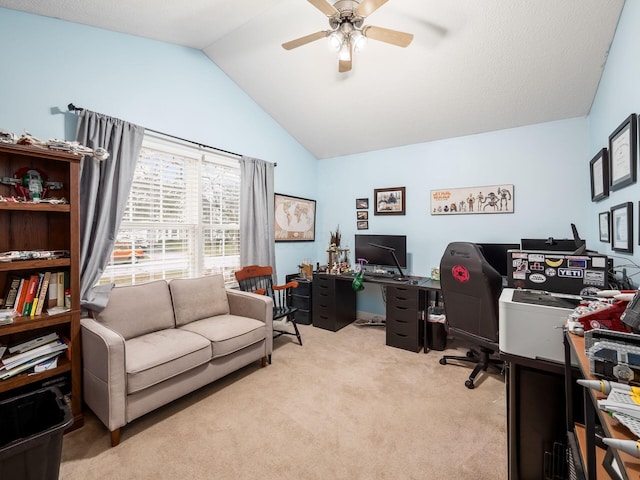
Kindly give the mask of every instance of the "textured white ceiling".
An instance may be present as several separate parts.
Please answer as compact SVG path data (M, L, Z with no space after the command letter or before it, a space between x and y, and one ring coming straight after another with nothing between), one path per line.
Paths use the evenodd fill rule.
M391 0L368 17L364 23L414 33L414 41L405 49L370 40L365 51L355 54L351 73L338 73L336 53L328 50L325 39L286 52L280 44L310 33L328 29L327 17L305 0L135 0L53 0L34 2L19 0L0 0L0 6L187 46L200 49L266 111L317 158L325 158L587 115L593 100L624 0Z

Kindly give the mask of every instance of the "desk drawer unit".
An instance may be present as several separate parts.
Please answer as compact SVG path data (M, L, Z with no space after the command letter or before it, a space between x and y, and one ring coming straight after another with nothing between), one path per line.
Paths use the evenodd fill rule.
M420 290L413 287L397 286L387 286L386 331L386 345L395 347L415 352L417 352L423 347L424 329L424 323L421 319L421 313L424 309L424 293Z
M298 288L292 289L289 299L288 299L290 306L298 308L298 311L293 316L298 324L310 325L312 322L312 312L311 308L312 300L311 301L312 295L311 281L305 278L301 278L294 274L286 275L286 281L298 281Z
M313 293L312 300L312 320L313 326L333 331L337 331L355 320L355 293L351 287L351 282L331 275L321 274L316 274L312 283L312 289Z

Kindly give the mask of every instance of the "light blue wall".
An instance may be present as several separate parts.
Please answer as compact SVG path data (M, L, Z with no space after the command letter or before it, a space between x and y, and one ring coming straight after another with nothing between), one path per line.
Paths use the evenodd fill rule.
M379 151L320 161L318 194L322 205L317 228L321 241L317 253L319 259L326 259L325 249L329 242L329 232L340 226L343 242L353 247L354 233L391 234L407 234L407 248L411 258L408 270L417 275L429 276L432 267L437 267L446 245L452 241L519 243L521 238L572 238L570 223L575 223L579 231L587 231L591 220L586 212L585 199L589 191L589 177L585 162L588 144L586 118L567 120ZM502 184L514 184L514 214L500 214L431 215L429 206L431 190ZM374 216L372 202L374 188L406 186L406 216ZM358 295L358 310L380 314L385 313L379 290L375 285L367 284L363 293ZM355 199L364 197L370 200L368 231L356 231Z
M200 51L35 15L31 15L0 8L0 43L3 53L0 81L0 128L20 134L25 130L39 138L75 138L76 116L65 112L69 103L129 121L159 131L226 150L278 163L275 176L275 191L315 199L317 160L285 131ZM310 243L298 244L277 244L277 269L281 277L286 273L295 272L300 259L314 256L314 245Z
M602 148L608 147L608 136L631 114L640 110L640 90L639 86L640 72L640 55L638 55L638 31L640 31L640 1L626 1L595 100L588 118L589 138L589 151L588 159L590 159ZM618 265L634 263L640 263L639 229L640 221L638 200L640 199L640 182L610 193L608 198L595 203L585 199L590 219L590 237L599 250L610 255L616 255L615 261ZM611 252L606 243L598 242L598 226L597 219L598 213L608 211L611 207L626 202L633 202L634 214L633 222L634 255ZM638 273L638 268L633 265L628 265L628 274ZM640 278L635 277L635 283L639 282Z

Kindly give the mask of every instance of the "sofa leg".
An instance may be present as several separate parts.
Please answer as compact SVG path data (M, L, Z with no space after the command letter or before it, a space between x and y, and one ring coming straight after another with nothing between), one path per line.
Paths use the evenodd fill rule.
M267 357L265 356L261 358L261 367L263 367L263 368L267 366Z
M111 444L112 448L113 447L117 446L120 442L120 428L110 432Z

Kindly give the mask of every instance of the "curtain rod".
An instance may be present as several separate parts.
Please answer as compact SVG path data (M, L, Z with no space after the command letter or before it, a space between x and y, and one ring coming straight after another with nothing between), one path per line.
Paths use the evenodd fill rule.
M189 140L176 136L155 130L144 127L148 131L175 139L181 141L198 145L198 146L208 148L219 152L238 157L243 157L243 155L237 153L211 146ZM73 103L68 103L68 111L74 112L84 110L84 108L75 106ZM274 167L277 166L277 163L273 162Z

